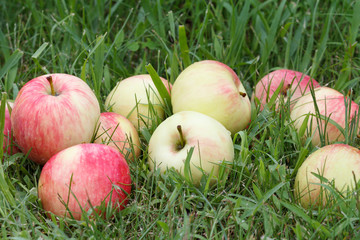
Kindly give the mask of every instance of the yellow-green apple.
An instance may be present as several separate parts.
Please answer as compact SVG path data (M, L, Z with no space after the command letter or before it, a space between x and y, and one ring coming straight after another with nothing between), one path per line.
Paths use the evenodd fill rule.
M336 189L346 195L346 191L354 189L356 184L354 178L358 181L360 177L360 150L354 147L344 144L334 144L332 145L328 145L317 150L310 155L304 162L299 169L295 181L295 196L302 206L306 208L315 207L321 205L326 205L330 196L328 190L319 184L327 184L332 183ZM330 182L326 182L327 179Z
M350 121L356 121L358 114L359 106L353 101L350 102L343 94L331 88L325 87L320 87L314 90L314 95L316 100L316 105L313 97L311 93L308 93L300 98L294 106L291 112L290 117L293 122L296 129L299 133L301 127L308 116L307 125L307 130L304 135L306 137L312 136L312 144L315 146L321 146L321 137L322 135L325 144L333 143L337 141L344 141L345 137L336 125L332 124L329 120L336 122L339 126L345 130L346 125L351 126ZM355 131L356 134L358 131L349 127L348 130ZM320 115L317 113L316 106L317 104Z
M279 96L283 94L285 102L289 96L290 98L290 109L292 109L297 100L306 93L310 91L311 88L316 88L320 86L317 81L311 78L307 75L303 73L297 71L286 69L280 69L272 72L263 77L256 85L254 93L252 97L257 98L260 102L260 109L262 110L264 107L270 100L278 88L282 85L282 87L276 100L279 101Z
M5 106L4 133L3 150L9 155L11 155L19 152L19 150L14 142L14 140L12 132L11 120L9 111L8 106L9 105L12 110L13 106L13 103L7 101Z
M80 220L82 215L81 209L87 212L92 206L98 214L102 214L100 206L107 206L111 203L113 208L120 210L124 208L127 203L131 188L131 180L129 167L125 159L121 153L112 147L103 144L87 143L73 146L63 150L53 156L44 166L41 172L38 185L38 195L41 201L44 210L52 213L60 217L71 216L75 219Z
M33 161L42 165L56 153L68 147L78 144L91 141L97 122L100 116L100 108L99 103L95 95L89 86L81 79L71 75L58 73L40 76L31 80L24 85L19 92L15 100L11 116L13 128L13 133L17 144L24 153L30 152L28 157Z
M207 115L217 120L221 123L233 134L244 129L249 125L251 118L251 106L250 101L242 84L235 72L229 67L221 62L210 60L207 60L194 63L183 70L174 82L171 94L171 101L174 113L185 111L196 111Z
M105 106L115 112L128 118L136 128L138 130L144 126L151 127L154 121L158 123L163 120L165 115L163 107L164 103L160 96L158 91L155 86L150 75L148 74L143 74L141 75L136 75L119 81L109 94L105 102ZM171 85L165 78L160 78L170 94Z
M100 116L100 124L97 131L96 137L94 143L102 143L113 147L119 151L124 155L126 159L132 160L134 159L133 152L137 158L140 154L140 141L138 133L135 127L128 119L121 115L113 112L103 112Z
M213 170L213 176L212 183L218 178L219 172L219 165L223 162L233 163L234 151L231 133L218 121L202 113L191 111L183 111L174 114L162 122L155 130L150 139L148 148L149 158L148 160L151 171L159 168L163 173L169 168L173 168L184 176L185 161L191 148L193 148L193 153L190 158L189 167L193 183L198 186L204 173L209 175Z

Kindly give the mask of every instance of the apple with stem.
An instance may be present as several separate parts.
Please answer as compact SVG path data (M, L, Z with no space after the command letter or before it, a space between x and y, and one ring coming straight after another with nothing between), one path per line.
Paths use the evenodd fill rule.
M146 126L149 128L153 125L156 125L164 119L165 115L164 106L163 107L164 102L161 98L158 91L155 86L151 77L149 74L140 74L142 75L137 75L121 80L108 95L105 102L105 106L112 111L128 118L136 128L138 130ZM171 84L166 79L159 77L170 94Z
M140 141L138 133L135 127L128 119L121 115L113 112L103 112L100 116L99 122L100 122L95 139L94 143L102 143L113 147L119 151L124 155L126 159L134 160L134 158L140 156Z
M344 141L346 135L355 134L359 132L357 121L358 121L359 107L354 101L351 101L341 93L331 88L325 87L320 87L314 90L314 95L309 93L300 98L294 106L290 114L290 117L294 124L295 129L299 132L303 125L307 127L307 131L303 134L305 138L312 136L312 144L315 146L319 146L325 144L333 143L337 141Z
M251 107L250 100L241 82L238 77L232 69L226 65L220 62L211 60L207 60L194 63L183 70L174 82L171 94L171 101L174 113L185 111L196 111L207 115L215 119L221 123L233 134L248 127L251 119Z
M203 175L212 173L211 184L219 177L219 172L220 164L224 162L233 163L234 151L231 133L218 121L202 113L191 111L184 111L176 113L165 120L156 128L149 142L148 152L149 156L148 160L151 171L159 168L161 172L165 172L168 168L173 168L185 177L187 173L185 169L186 161L189 151L193 150L189 163L189 170L190 179L195 185L199 185Z
M259 100L260 104L260 110L263 110L265 105L266 105L277 91L279 89L278 95L276 98L276 109L278 106L279 98L282 94L284 96L284 100L290 99L290 109L292 109L298 99L305 94L310 91L311 88L316 88L320 86L318 82L307 75L303 73L297 71L286 69L280 69L272 72L263 77L256 85L254 93L252 97Z
M90 209L95 209L96 213L103 214L104 210L100 207L107 207L110 203L113 209L121 210L126 206L131 189L131 180L129 167L123 155L117 150L112 147L103 144L87 143L73 146L63 150L53 156L44 166L41 172L38 185L38 195L45 211L50 212L61 217L72 217L77 220L81 220L82 210L86 212Z
M356 187L357 182L360 178L360 150L354 147L344 144L333 144L321 148L312 153L303 163L299 169L295 181L295 196L302 206L306 208L316 207L320 205L325 206L329 203L329 198L331 195L328 189L320 184L327 185L332 182L336 190L345 195L346 195L347 190L352 190Z
M95 95L89 86L81 79L71 75L58 73L54 74L44 75L33 79L25 84L21 89L15 100L11 116L11 120L13 127L13 133L17 144L24 153L29 153L29 159L41 165L45 164L48 159L58 152L66 148L74 145L91 141L98 120L100 116L100 108L99 103Z

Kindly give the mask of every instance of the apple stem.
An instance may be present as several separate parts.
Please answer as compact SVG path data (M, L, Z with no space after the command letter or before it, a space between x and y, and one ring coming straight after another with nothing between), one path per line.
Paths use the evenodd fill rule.
M247 95L247 94L243 92L239 92L239 93L242 97L246 97Z
M51 94L52 96L56 96L56 95L53 84L52 77L51 75L45 78L48 80L48 81L50 85L51 90Z
M178 150L182 150L180 149L184 148L185 144L185 141L182 130L181 125L177 125L177 129L179 133L180 137L180 142L178 146L177 147Z

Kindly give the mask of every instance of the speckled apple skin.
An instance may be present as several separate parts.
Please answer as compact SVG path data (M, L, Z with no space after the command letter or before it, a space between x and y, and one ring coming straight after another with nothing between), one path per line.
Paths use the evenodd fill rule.
M335 144L331 145L328 145L319 149L311 154L304 162L299 169L295 181L295 196L302 206L306 208L319 206L321 204L325 206L327 201L326 189L320 186L321 180L312 174L313 173L320 175L330 181L334 181L335 187L338 190L344 193L349 189L353 189L355 185L354 175L358 181L360 178L360 150L354 147L344 144Z
M89 201L93 207L100 206L103 201L108 204L111 196L111 201L114 207L124 208L128 201L127 195L131 193L131 179L128 164L120 152L109 146L101 144L79 144L61 151L51 158L44 166L41 173L38 185L38 195L45 211L49 211L56 215L61 217L70 216L60 199L66 202L69 209L74 219L81 220L81 210L80 206L87 212L90 208ZM71 184L71 192L69 196L69 187ZM113 185L118 187L113 189Z
M128 119L121 115L113 112L101 112L99 123L100 123L94 143L102 143L112 147L116 149L122 153L127 159L132 160L140 155L141 152L140 147L140 141L138 133L135 127ZM134 150L135 156L133 156L132 149Z
M288 69L280 69L272 72L264 76L256 85L253 97L259 99L260 103L260 108L262 111L265 105L266 105L280 85L283 80L284 82L281 92L287 92L289 89L291 93L290 105L290 109L292 109L298 99L306 93L309 92L312 87L316 88L320 86L316 80L310 78L310 76L300 72ZM286 102L287 97L283 98Z
M174 113L185 111L196 111L207 115L215 119L221 123L233 134L244 129L249 125L251 118L251 105L250 100L242 84L235 72L229 67L221 62L210 60L206 60L194 63L183 70L174 82L171 94L171 100ZM242 96L239 92L246 94Z
M144 126L151 127L153 123L153 119L157 117L164 120L165 114L162 106L163 102L149 74L142 74L140 75L136 75L119 81L106 98L105 105L106 107L119 114L128 118L136 128L138 130L144 127ZM172 86L166 79L160 77L169 94ZM156 113L149 110L149 99Z
M50 75L44 75L31 80L22 87L15 100L11 118L14 136L22 152L27 153L30 151L29 158L38 164L42 165L56 153L68 147L82 143L90 142L100 115L100 108L99 103L95 95L89 86L81 79L71 75L65 74L51 74L54 88L58 96L52 96L49 81L45 78Z
M309 134L305 133L305 137L312 135L312 144L315 146L321 146L321 141L319 132L319 128L325 136L325 143L328 144L338 141L344 141L345 137L335 125L327 121L323 120L318 121L316 117L316 111L313 96L309 93L299 99L291 112L290 117L294 124L295 128L299 131L307 115L310 115L307 126ZM346 115L349 111L349 109L346 110L344 99L345 97L339 92L333 89L326 87L320 87L315 90L315 95L316 101L320 114L334 121L344 129L346 125ZM349 124L358 113L359 107L353 100L347 108L351 108L349 119ZM324 131L326 125L326 133Z

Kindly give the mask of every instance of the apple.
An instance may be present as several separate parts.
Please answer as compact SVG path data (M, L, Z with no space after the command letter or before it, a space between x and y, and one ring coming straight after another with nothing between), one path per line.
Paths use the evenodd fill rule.
M38 185L38 195L45 211L50 212L60 217L71 216L76 220L80 220L82 215L81 208L86 212L93 207L97 213L102 214L98 207L111 204L113 208L120 210L124 208L128 201L128 196L131 190L131 180L129 167L125 159L121 153L112 147L103 144L87 143L73 146L63 150L53 156L44 166L41 172Z
M140 154L140 141L138 133L135 127L128 119L121 115L113 112L103 112L100 116L99 122L100 122L94 143L103 143L112 147L113 147L122 153L126 159L134 160L133 152L137 158Z
M221 123L233 134L244 129L249 125L251 118L251 107L250 100L243 86L238 77L232 69L226 65L220 62L211 60L206 60L194 63L182 71L173 84L171 95L171 101L174 113L185 111L196 111L207 115L215 119Z
M5 107L5 117L4 122L5 120L4 127L4 136L3 149L8 155L12 155L19 152L19 150L15 144L12 132L12 128L10 115L8 107L8 104L12 110L13 106L13 103L7 101Z
M333 180L334 187L345 195L347 190L353 190L356 185L354 177L358 180L360 179L360 150L354 147L344 144L335 144L331 145L328 145L317 150L310 155L303 163L299 169L295 181L295 197L304 208L316 207L320 205L324 206L328 203L329 195L330 197L328 190L319 184L328 184ZM324 182L321 178L328 179L329 183ZM319 177L313 174L321 176Z
M156 128L149 141L148 152L149 156L148 160L151 171L159 168L161 172L165 172L169 168L173 168L184 176L185 160L191 148L194 148L193 153L190 160L189 167L194 185L199 185L204 172L206 174L213 172L213 176L212 183L216 180L219 174L219 165L223 162L233 162L234 154L233 144L230 132L218 121L202 113L191 111L185 111L176 113L165 120Z
M260 109L263 110L265 105L268 103L277 89L278 89L283 81L283 84L279 94L285 95L284 96L284 100L286 101L288 97L290 97L290 109L292 109L297 100L306 93L310 91L311 88L316 88L320 86L317 81L316 81L309 76L303 73L297 71L286 69L280 69L272 72L263 77L256 85L254 93L252 98L257 98L260 102ZM280 95L276 98L278 103ZM289 96L288 95L289 90Z
M316 115L316 109L313 97L310 92L299 99L290 113L290 117L293 122L296 129L299 133L301 127L307 116L309 116L307 124L307 130L305 136L306 137L312 136L312 144L315 146L320 146L321 142L320 133L324 136L325 144L333 143L337 141L344 141L345 137L337 127L329 121L324 119L319 119ZM351 104L344 95L334 89L326 87L320 87L314 90L316 102L320 115L332 120L345 129L346 124L348 124L357 117L358 113L359 107L356 103L351 100ZM346 109L345 101L348 101L348 109ZM349 117L346 123L346 117L347 113Z
M140 75L136 75L119 81L116 86L112 90L106 99L105 104L106 107L114 112L124 116L128 118L136 128L138 130L145 126L150 127L155 123L159 123L164 119L165 115L163 107L164 103L160 96L158 91L155 86L150 75L148 74L144 74ZM170 95L171 84L165 78L160 78L169 92Z
M14 107L12 111L11 120L13 127L13 133L17 143L24 154L29 152L29 159L41 165L45 164L48 159L58 152L68 147L78 144L91 141L98 120L100 116L100 108L99 103L95 95L89 86L81 79L71 75L58 73L40 76L29 81L22 87L15 100Z

